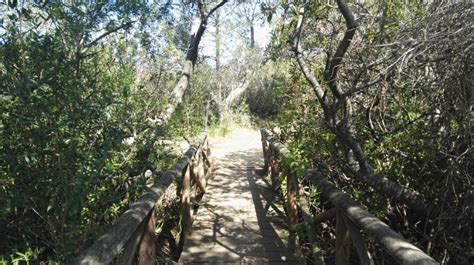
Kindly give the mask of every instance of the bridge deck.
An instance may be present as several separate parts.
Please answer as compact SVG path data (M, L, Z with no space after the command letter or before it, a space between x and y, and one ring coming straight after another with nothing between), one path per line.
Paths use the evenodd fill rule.
M258 173L258 168L263 165L260 137L259 132L247 130L238 130L227 140L217 140L213 145L213 155L217 170L209 181L207 189L193 223L193 229L184 246L179 262L180 264L227 263L247 263L292 264L298 263L294 254L294 237L288 233L282 207L278 199Z

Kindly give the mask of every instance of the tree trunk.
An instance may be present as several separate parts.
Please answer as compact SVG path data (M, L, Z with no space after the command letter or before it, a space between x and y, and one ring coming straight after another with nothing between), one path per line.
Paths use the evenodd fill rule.
M250 26L250 48L254 48L255 46L255 36L254 27L252 23Z
M224 111L224 107L222 103L223 102L222 83L220 72L221 72L220 57L221 36L220 31L220 16L219 11L216 11L216 15L215 26L216 30L215 35L215 61L216 67L215 71L216 71L217 84L218 102L216 102L218 105L218 110L219 124L223 123Z
M220 29L220 12L218 11L216 11L215 26L216 30L215 35L215 54L216 72L219 77L220 69L220 46L221 42ZM218 81L220 82L220 79L218 78L219 79Z
M357 26L358 26L352 13L345 2L342 0L338 0L337 4L346 22L347 29L342 40L340 42L332 59L327 62L324 73L324 79L333 97L329 97L323 89L312 71L307 67L302 55L302 49L300 44L300 40L304 15L304 8L300 9L296 31L294 46L297 61L303 74L313 89L323 109L324 118L328 127L337 138L345 147L351 151L350 156L354 156L358 163L359 169L358 178L363 181L388 198L393 199L405 204L423 214L427 216L436 215L436 205L429 201L419 194L412 190L405 188L396 182L374 173L374 169L370 163L359 142L348 121L350 118L349 101L339 88L337 82L337 71L347 50L349 48ZM341 120L336 113L342 108L345 117Z
M160 114L157 123L159 125L165 124L169 121L177 106L181 103L183 96L189 85L189 81L191 77L193 69L197 61L199 44L207 26L208 18L220 7L228 1L224 0L219 3L206 14L205 13L203 5L201 2L198 3L200 15L194 19L189 38L189 43L181 76L177 84L172 92L168 103L165 108Z

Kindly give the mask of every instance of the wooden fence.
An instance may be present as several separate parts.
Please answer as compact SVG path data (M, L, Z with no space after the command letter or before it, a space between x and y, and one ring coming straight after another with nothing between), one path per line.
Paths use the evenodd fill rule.
M148 192L144 195L125 212L119 218L107 233L94 242L89 248L80 253L74 264L108 264L113 261L118 264L155 264L155 223L155 209L160 206L164 194L175 190L181 201L183 210L182 214L181 229L182 233L181 240L184 240L191 228L193 210L191 206L193 194L192 190L198 188L201 193L205 193L206 187L206 177L211 168L210 151L207 134L203 133L196 144L192 145L171 169L162 174Z
M394 231L387 225L367 211L362 208L360 204L338 188L325 177L315 171L309 171L308 180L315 185L321 194L335 206L331 209L315 216L310 213L308 200L303 196L299 196L302 190L294 173L284 170L279 163L288 156L289 152L285 146L274 139L267 130L261 130L262 141L265 169L269 172L273 187L281 186L283 176L286 176L286 195L285 202L289 221L291 226L298 225L300 213L308 232L308 236L315 259L314 264L325 264L315 234L311 233L312 229L312 224L324 222L336 217L336 236L335 265L349 264L351 241L358 255L360 264L375 264L367 248L366 241L363 234L379 245L400 264L440 264L417 247L407 241L399 234Z

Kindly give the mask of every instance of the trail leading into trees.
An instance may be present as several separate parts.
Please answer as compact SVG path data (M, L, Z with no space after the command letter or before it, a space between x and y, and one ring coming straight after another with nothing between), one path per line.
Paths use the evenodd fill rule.
M278 198L261 175L263 163L260 136L258 131L247 129L236 129L226 138L212 138L212 155L216 169L209 181L207 189L193 223L193 230L185 244L179 262L183 264L196 263L225 263L270 262L274 264L297 264L297 259L294 254L294 239L289 234L285 220L283 208Z

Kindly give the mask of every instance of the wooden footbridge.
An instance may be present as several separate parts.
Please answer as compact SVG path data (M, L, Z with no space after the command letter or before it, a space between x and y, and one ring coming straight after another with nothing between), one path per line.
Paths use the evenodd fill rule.
M197 141L171 169L158 177L153 187L120 217L110 231L97 240L76 259L75 264L154 264L158 263L199 264L249 263L266 264L374 264L376 260L370 254L366 242L374 242L393 258L393 264L438 264L435 260L405 239L367 211L357 202L316 171L310 171L307 178L320 191L322 198L335 206L327 211L320 213L312 213L304 196L300 196L304 188L292 173L284 170L280 163L288 153L286 148L275 140L268 131L262 130L260 135L254 130L241 130L230 139L216 140L210 145L206 134L201 135ZM165 197L177 198L181 207L178 242L182 249L179 259L173 261L157 260L157 248L162 247L157 243L156 214ZM323 253L315 227L324 222L330 224L332 219L336 219L335 226L336 235L334 253L329 257ZM312 256L311 260L305 259L301 250L297 230L305 229ZM358 255L351 255L351 249Z

